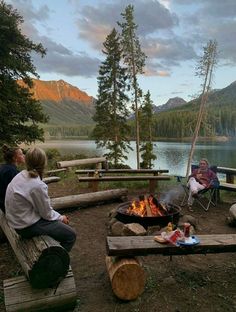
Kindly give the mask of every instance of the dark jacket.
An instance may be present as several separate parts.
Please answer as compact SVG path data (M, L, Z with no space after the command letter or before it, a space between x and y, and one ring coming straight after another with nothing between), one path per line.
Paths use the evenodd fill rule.
M5 211L5 204L4 206L6 190L8 185L11 181L19 172L16 166L12 164L2 164L0 168L0 210L1 208L4 213Z

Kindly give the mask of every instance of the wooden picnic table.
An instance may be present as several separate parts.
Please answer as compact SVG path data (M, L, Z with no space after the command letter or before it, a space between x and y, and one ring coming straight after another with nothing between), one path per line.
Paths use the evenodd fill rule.
M106 241L107 247L107 252L109 256L141 256L151 254L161 254L165 256L172 255L204 254L213 253L217 253L236 252L236 234L212 234L208 235L197 235L197 237L200 241L200 243L195 245L187 246L177 246L170 244L163 244L159 243L154 240L154 236L133 236L111 237L108 236Z

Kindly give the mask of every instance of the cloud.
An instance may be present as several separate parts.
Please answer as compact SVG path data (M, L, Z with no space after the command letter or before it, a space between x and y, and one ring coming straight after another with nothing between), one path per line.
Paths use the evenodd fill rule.
M33 4L32 0L9 0L8 3L13 5L14 8L17 8L18 11L24 13L24 17L25 21L33 20L42 21L47 20L50 14L50 11L47 5L43 5L38 9L33 6Z
M66 47L62 43L58 43L47 36L41 36L35 25L35 21L45 21L50 18L50 11L47 6L42 6L38 9L33 7L32 1L28 0L12 0L11 2L24 17L25 22L22 26L22 32L30 38L33 42L42 44L46 50L46 55L43 59L39 55L33 54L32 56L34 64L38 72L45 73L52 73L52 72L69 76L95 77L97 74L100 62L99 58L91 57L85 53L75 53Z
M164 6L157 1L138 0L134 1L129 1L123 0L121 1L115 1L108 3L100 3L97 7L89 5L84 6L81 10L77 21L79 36L88 41L93 48L97 49L101 49L102 44L105 40L106 37L114 27L118 29L117 21L122 22L123 20L121 13L124 12L125 8L128 4L134 4L134 16L135 22L138 26L137 33L140 36L145 36L154 32L165 29L167 30L172 28L178 24L178 19L176 14L172 13Z
M90 57L86 53L72 54L72 52L66 54L64 53L59 53L54 50L48 53L43 59L38 56L34 56L34 63L36 66L38 71L46 73L52 73L52 72L69 76L79 76L88 78L93 77L97 75L100 63L100 59Z

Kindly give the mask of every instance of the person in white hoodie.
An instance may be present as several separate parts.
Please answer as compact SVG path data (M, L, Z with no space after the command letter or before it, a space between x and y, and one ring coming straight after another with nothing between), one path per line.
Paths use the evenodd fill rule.
M69 221L67 215L62 215L53 209L50 203L50 199L48 195L48 187L42 180L43 172L47 162L47 158L45 153L42 149L34 147L28 150L25 156L26 169L17 174L8 185L6 193L5 202L6 217L10 226L15 229L18 234L24 238L30 238L34 236L45 235L50 236L56 240L69 252L72 248L76 239L76 233L69 225Z

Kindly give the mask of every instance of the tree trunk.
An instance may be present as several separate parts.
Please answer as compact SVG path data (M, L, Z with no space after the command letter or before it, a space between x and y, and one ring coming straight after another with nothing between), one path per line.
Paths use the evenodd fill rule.
M146 275L144 270L136 259L132 258L124 258L122 259L118 258L114 258L107 256L106 261L107 270L110 278L112 288L115 295L119 298L123 300L132 300L136 299L140 295L141 295L144 290L145 285L146 281Z
M44 288L51 287L58 283L58 281L65 277L69 269L70 259L69 255L65 249L54 239L48 236L42 236L34 237L31 239L22 239L8 224L4 214L0 210L0 224L24 272L28 278L31 285L35 288Z
M65 197L52 198L51 200L51 204L54 209L57 210L64 208L76 207L81 206L87 206L92 204L106 201L113 200L124 197L127 197L128 191L127 189L111 189L113 190L102 191L83 194L64 196Z

